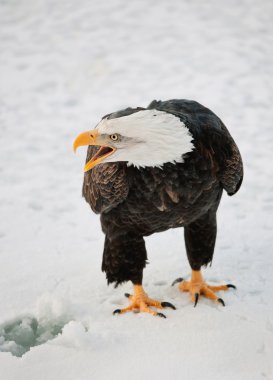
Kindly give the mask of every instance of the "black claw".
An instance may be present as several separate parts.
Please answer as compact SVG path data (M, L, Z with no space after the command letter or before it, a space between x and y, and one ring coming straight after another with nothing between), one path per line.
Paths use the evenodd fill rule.
M130 294L128 293L123 294L125 295L125 297L129 298L130 296Z
M225 306L225 304L223 300L224 299L218 298L218 302L222 304L222 306Z
M174 286L174 285L183 281L183 278L177 278L177 279L173 281L172 286Z
M156 315L163 318L167 318L166 317L163 313L157 313Z
M167 307L174 309L172 310L176 310L176 307L172 304L169 302L161 302L161 306L164 308Z
M118 314L122 313L121 312L121 310L119 309L117 309L113 311L113 315Z
M229 288L237 289L235 285L231 284L230 284L225 285Z
M199 299L199 293L195 293L195 302L194 306L195 308L197 304Z

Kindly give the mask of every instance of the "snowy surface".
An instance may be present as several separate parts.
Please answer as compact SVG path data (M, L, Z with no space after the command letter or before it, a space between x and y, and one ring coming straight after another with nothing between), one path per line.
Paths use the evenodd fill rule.
M0 352L0 378L4 380L61 380L170 379L273 380L273 256L272 252L273 170L273 80L273 47L272 1L243 0L239 1L206 0L138 1L114 0L105 1L1 0L0 5L0 179L0 345L2 350L19 354L20 346L37 345L20 358L8 352ZM189 275L190 269L186 258L182 230L171 230L146 239L150 263L144 274L145 289L151 297L175 303L177 310L166 310L167 320L144 314L111 315L112 311L127 304L124 294L132 289L129 283L119 288L107 287L104 274L100 270L103 242L98 216L91 213L88 206L80 197L85 155L84 148L75 156L72 151L72 141L78 133L92 127L107 113L128 106L145 106L153 99L177 98L194 99L209 107L222 118L240 147L245 165L245 180L241 191L233 198L224 197L218 214L219 231L213 266L204 271L206 279L212 283L232 282L239 290L221 294L226 303L225 309L202 298L194 310L187 294L182 294L169 284L177 277Z

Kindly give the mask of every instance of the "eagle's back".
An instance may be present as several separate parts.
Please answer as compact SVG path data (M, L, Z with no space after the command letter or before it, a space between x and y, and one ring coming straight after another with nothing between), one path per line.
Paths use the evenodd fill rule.
M229 195L235 194L240 188L243 178L243 165L241 156L238 148L227 128L218 116L214 114L211 110L207 108L195 101L179 99L174 99L167 101L158 101L154 100L148 107L148 109L157 109L163 111L169 112L179 117L189 129L194 138L194 145L204 156L208 156L218 168L218 177L223 187Z

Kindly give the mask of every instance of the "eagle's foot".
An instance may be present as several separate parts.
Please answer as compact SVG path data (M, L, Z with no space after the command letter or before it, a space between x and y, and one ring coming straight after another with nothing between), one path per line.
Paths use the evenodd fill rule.
M209 285L204 281L202 276L201 271L196 271L192 270L192 277L190 281L185 281L181 278L176 280L173 284L179 282L179 289L184 292L190 292L191 298L194 303L194 307L197 305L200 295L202 295L209 299L221 304L221 305L225 306L223 299L219 298L214 292L229 290L227 289L232 288L236 289L235 285L230 284L215 286Z
M131 302L129 306L125 308L116 310L112 313L114 314L119 313L117 314L125 313L129 311L133 311L146 312L155 316L159 316L165 318L167 317L162 313L159 313L155 311L148 306L151 306L157 308L162 309L166 307L169 307L176 310L175 306L168 302L161 302L156 300L150 299L146 293L144 291L143 287L140 285L134 285L134 295L131 295L127 293L125 295Z

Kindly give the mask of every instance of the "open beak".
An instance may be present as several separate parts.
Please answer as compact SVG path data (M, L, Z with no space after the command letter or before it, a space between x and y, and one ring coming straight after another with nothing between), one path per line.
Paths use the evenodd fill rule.
M103 161L107 157L114 153L117 149L105 144L104 137L100 135L99 134L97 130L92 130L90 131L84 132L79 135L75 140L73 145L74 151L76 153L76 149L80 146L90 146L88 145L100 146L100 148L96 154L87 162L84 168L85 173Z

